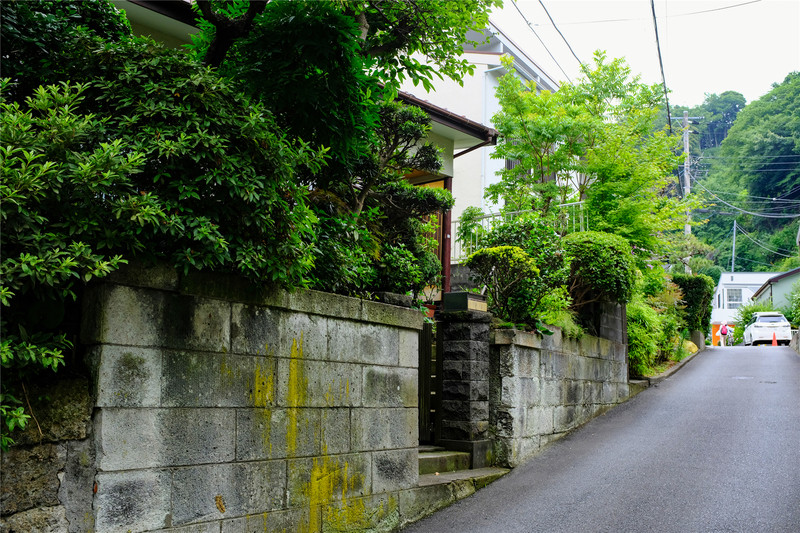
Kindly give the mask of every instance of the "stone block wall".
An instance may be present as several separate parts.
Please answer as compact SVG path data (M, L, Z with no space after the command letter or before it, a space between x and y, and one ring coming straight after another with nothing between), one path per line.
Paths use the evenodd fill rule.
M495 459L498 464L514 467L531 457L543 447L629 397L626 344L587 335L579 340L562 338L560 330L555 328L554 336L546 336L514 330L495 330L491 342L490 423L494 436Z
M322 293L263 293L226 278L182 277L167 269L113 276L112 282L95 285L86 293L82 336L92 371L91 398L86 460L90 473L81 491L84 500L45 494L43 503L57 510L51 513L63 526L49 530L113 532L163 531L233 533L273 531L390 531L420 511L410 508L402 518L399 504L418 488L418 340L423 318L417 311ZM26 452L55 454L54 468L64 474L68 460L63 446ZM1 530L25 531L13 526L16 515L4 517ZM68 515L84 513L81 524Z

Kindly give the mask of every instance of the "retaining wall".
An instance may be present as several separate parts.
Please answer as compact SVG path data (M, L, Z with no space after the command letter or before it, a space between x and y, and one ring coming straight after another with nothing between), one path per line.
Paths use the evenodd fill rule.
M50 531L138 532L147 531L212 532L390 530L420 515L413 497L418 486L418 335L423 319L418 311L321 293L262 293L233 279L201 276L181 277L168 270L131 271L90 288L85 296L82 338L91 370L90 401L79 448L84 450L80 469L70 465L65 443L53 443L42 449L20 447L3 456L4 471L20 470L31 453L50 457L45 499L20 501L11 509L4 500L1 531L30 531L45 505ZM65 481L76 480L78 496L58 492ZM24 491L25 479L13 480L4 474L4 480ZM406 502L402 518L400 501Z
M560 330L554 327L555 333L551 337L514 330L497 330L492 333L490 363L490 425L494 434L495 461L499 464L512 467L517 466L535 454L543 447L619 403L626 401L629 397L627 356L626 345L622 342L585 335L579 340L562 338Z

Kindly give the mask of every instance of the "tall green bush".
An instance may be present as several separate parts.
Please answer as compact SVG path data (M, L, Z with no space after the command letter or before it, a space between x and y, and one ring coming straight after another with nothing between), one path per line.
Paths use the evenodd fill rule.
M686 326L691 330L698 330L704 333L710 332L711 308L715 287L714 279L702 274L694 275L672 273L672 281L681 288L685 305L685 314Z
M595 302L627 303L631 298L635 280L634 260L629 242L621 237L606 233L590 231L570 234L564 237L564 245L570 264L569 287L573 308L578 309Z
M499 246L490 248L484 248L471 255L465 263L471 270L476 281L487 288L489 309L500 318L516 323L530 321L530 307L531 303L526 297L526 288L531 284L539 272L534 260L521 248L513 246Z
M648 375L656 363L659 350L659 340L662 335L661 321L656 311L642 300L637 299L627 305L628 345L629 371L631 376L640 377Z

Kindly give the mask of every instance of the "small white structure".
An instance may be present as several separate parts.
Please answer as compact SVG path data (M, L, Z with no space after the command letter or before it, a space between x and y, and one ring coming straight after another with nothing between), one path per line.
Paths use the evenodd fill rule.
M724 322L728 323L732 322L739 307L752 301L755 294L768 280L782 273L772 272L723 272L716 287L712 304L712 310L711 321L712 325L718 325Z
M769 303L776 309L789 305L789 295L791 294L794 284L800 282L800 267L779 274L770 278L756 291L752 297L753 301Z

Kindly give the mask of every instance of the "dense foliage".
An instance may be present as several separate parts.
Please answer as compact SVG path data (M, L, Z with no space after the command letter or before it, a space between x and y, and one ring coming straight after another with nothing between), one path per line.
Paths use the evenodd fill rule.
M687 328L704 332L710 331L711 308L716 282L704 274L692 275L673 273L672 280L681 290L685 304L685 320Z
M471 270L477 281L488 289L488 302L490 310L498 316L515 323L519 323L530 320L529 303L526 290L539 273L534 260L521 248L514 246L498 246L496 247L484 248L471 255L465 263Z
M623 238L610 234L590 231L570 234L564 238L564 246L570 260L570 280L569 291L573 301L573 307L578 309L591 303L603 301L617 303L625 303L631 300L635 281L635 266L630 244Z
M641 84L622 59L607 61L603 53L596 53L594 69L584 68L585 78L572 85L563 84L556 92L537 91L535 85L523 82L517 77L510 62L503 63L511 73L501 78L497 94L502 109L492 119L500 135L498 146L493 157L516 162L501 173L501 182L488 188L488 197L494 201L502 200L509 211L536 209L546 213L555 205L571 199L586 200L592 229L619 235L627 239L642 254L663 253L671 242L660 237L684 226L686 209L697 205L694 201L667 194L673 181L672 172L680 159L677 155L678 138L663 131L653 131L662 97L661 87Z
M800 266L800 253L796 244L796 237L800 228L800 122L800 73L791 73L761 98L743 107L743 100L727 98L730 93L723 93L718 100L728 100L725 128L727 136L716 135L713 143L702 143L703 151L696 155L692 173L697 179L695 190L706 197L712 206L694 214L697 219L708 218L708 223L695 229L699 238L711 246L705 256L706 260L727 271L784 271ZM696 126L706 139L705 118ZM734 258L734 220L736 225ZM711 114L712 121L716 121L717 114ZM700 110L698 116L708 114Z

